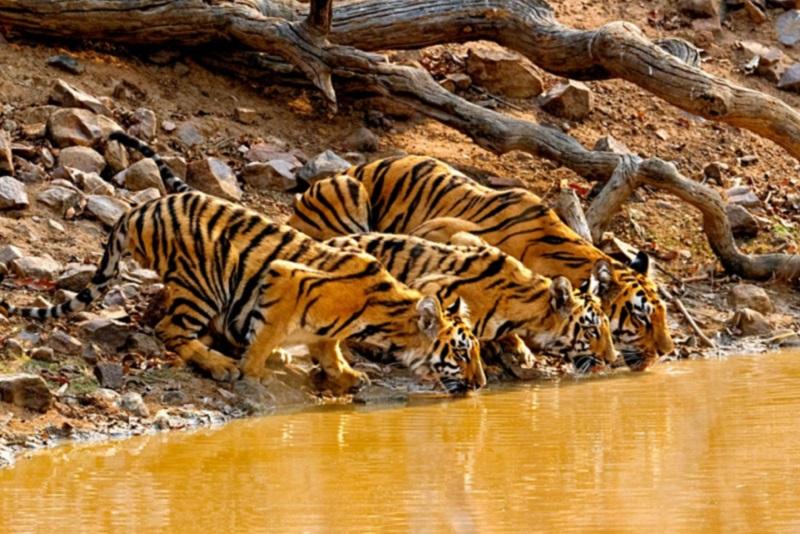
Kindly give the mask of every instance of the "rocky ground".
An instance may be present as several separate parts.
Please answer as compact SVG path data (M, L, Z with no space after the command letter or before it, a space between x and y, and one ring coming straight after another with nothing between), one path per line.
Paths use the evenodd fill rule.
M99 258L108 228L125 209L164 192L155 164L101 140L117 125L148 141L164 155L174 170L197 188L241 202L282 221L290 214L292 196L284 192L300 176L309 180L363 161L400 153L418 153L438 157L495 187L524 186L548 199L561 187L570 187L587 200L593 186L570 171L520 152L497 156L475 146L465 136L381 99L344 100L340 114L328 118L316 94L305 89L251 85L221 76L174 52L134 54L105 47L61 48L0 36L0 271L6 274L0 294L17 304L47 305L69 297L88 281ZM91 439L219 423L229 418L289 407L352 400L332 398L312 387L310 362L300 352L273 362L275 380L260 391L214 383L181 366L153 335L162 287L155 275L129 262L115 287L87 312L47 324L0 316L0 465L10 462L17 451L70 439ZM796 252L799 220L798 164L775 145L746 132L688 115L624 82L565 83L487 42L395 54L398 59L419 61L450 90L482 105L522 118L554 124L588 145L674 160L684 174L713 185L728 195L730 216L744 250ZM798 298L783 286L745 284L724 276L711 254L696 213L664 194L643 190L616 216L613 237L649 251L658 259L658 280L681 300L719 352L749 351L797 344ZM716 1L601 2L566 0L552 3L562 21L584 29L622 18L634 21L651 37L680 36L704 48L703 69L798 105L800 85L800 11L789 10L791 2L728 1L721 13ZM404 400L411 394L432 394L400 369L357 358L357 366L371 374L373 386L358 394L356 401ZM670 319L679 348L673 358L706 355L683 315L673 308ZM526 378L559 375L569 370L550 366L527 372L503 360L492 368L492 376Z

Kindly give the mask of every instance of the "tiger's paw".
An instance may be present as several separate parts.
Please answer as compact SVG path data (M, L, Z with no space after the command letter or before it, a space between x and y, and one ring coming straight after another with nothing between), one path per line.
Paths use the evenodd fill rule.
M319 369L312 374L312 379L316 387L321 391L330 391L333 395L338 396L344 395L355 392L362 387L371 384L368 376L363 372L352 370L341 372L337 377L333 377L321 369Z
M215 351L207 351L209 352L198 359L197 364L203 369L210 374L214 380L222 382L232 382L238 379L241 375L239 368L234 360Z

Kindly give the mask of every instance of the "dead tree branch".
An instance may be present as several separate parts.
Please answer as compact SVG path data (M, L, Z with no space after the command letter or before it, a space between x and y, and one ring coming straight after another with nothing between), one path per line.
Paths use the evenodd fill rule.
M323 32L330 2L314 2L312 18L304 20L284 3L250 0L211 3L195 0L64 0L56 3L37 0L0 0L0 23L28 34L146 44L171 43L189 47L226 41L259 53L225 55L210 59L229 72L275 80L293 72L262 53L278 54L311 80L333 106L337 102L331 78L348 90L366 90L388 96L470 136L478 145L499 154L516 149L558 162L590 180L613 180L614 185L600 195L604 202L591 207L589 219L596 232L637 185L645 184L670 192L701 211L708 240L728 272L747 278L796 280L800 274L800 257L781 254L747 256L736 247L720 196L712 189L684 178L673 166L658 159L635 160L607 152L591 152L563 132L482 108L447 92L424 70L388 63L383 56L329 42ZM713 77L674 58L642 36L639 30L628 23L613 23L592 31L571 30L558 24L546 2L534 0L371 0L344 4L333 13L331 41L373 49L423 46L443 42L489 38L522 52L543 68L572 78L593 79L617 76L631 81L688 111L749 129L777 142L795 156L800 156L800 115L778 100Z

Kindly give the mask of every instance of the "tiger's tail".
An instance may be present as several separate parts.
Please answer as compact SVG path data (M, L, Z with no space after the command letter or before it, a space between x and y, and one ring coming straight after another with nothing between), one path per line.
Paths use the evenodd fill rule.
M113 132L109 136L109 140L117 141L125 146L136 150L146 157L154 160L159 169L160 175L168 192L173 193L182 193L195 191L195 189L175 175L169 167L153 149L141 140L129 135L122 131L118 130Z
M101 295L118 272L120 261L127 246L127 227L128 216L123 216L114 227L109 236L101 262L88 286L84 288L73 298L61 304L43 308L29 307L16 307L3 300L0 300L0 311L7 316L15 315L42 320L50 318L56 318L85 309L90 303Z

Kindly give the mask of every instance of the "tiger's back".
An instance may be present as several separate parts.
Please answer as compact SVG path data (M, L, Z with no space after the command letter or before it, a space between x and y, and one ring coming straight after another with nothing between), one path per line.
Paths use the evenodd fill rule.
M454 246L435 243L413 236L377 233L366 233L331 239L325 243L338 247L355 246L378 258L395 277L415 288L435 290L443 302L449 303L458 296L466 301L475 334L482 342L500 339L509 335L520 336L528 342L534 350L557 356L581 364L586 359L604 364L612 363L616 358L608 320L603 312L599 298L588 290L574 290L568 280L561 277L554 280L534 274L516 259L491 246Z
M347 174L319 182L295 202L295 213L289 224L303 229L316 238L327 238L341 233L341 229L323 223L324 204L319 200L324 197L334 206L339 206L331 192L334 187L353 191L350 204L363 203L353 215L358 221L349 228L368 228L373 231L411 234L446 243L456 234L469 233L517 258L533 271L544 276L566 276L576 287L586 281L599 261L607 261L611 267L610 277L601 285L604 310L608 316L618 345L631 369L644 369L656 360L658 355L670 352L673 346L666 319L666 309L658 294L656 286L646 275L648 260L643 254L628 267L614 260L576 234L542 203L538 196L519 188L497 191L482 186L446 164L434 159L416 155L385 159L348 169ZM369 219L362 219L368 211Z
M477 341L464 323L444 313L435 298L427 297L395 280L372 256L357 250L341 250L323 245L287 226L277 225L255 212L201 193L180 193L151 201L129 211L118 221L110 235L103 258L90 286L81 291L75 299L51 308L17 308L0 301L0 310L40 318L55 317L84 308L106 288L116 274L121 256L129 251L140 264L159 273L170 291L166 314L155 330L169 348L221 380L237 378L240 370L233 360L207 347L211 332L225 336L229 343L247 349L240 367L245 375L259 377L264 371L264 360L274 348L290 343L307 343L327 374L333 378L332 386L347 390L364 378L351 369L340 353L338 343L348 338L385 348L392 348L403 362L419 372L439 378L452 390L483 385Z

